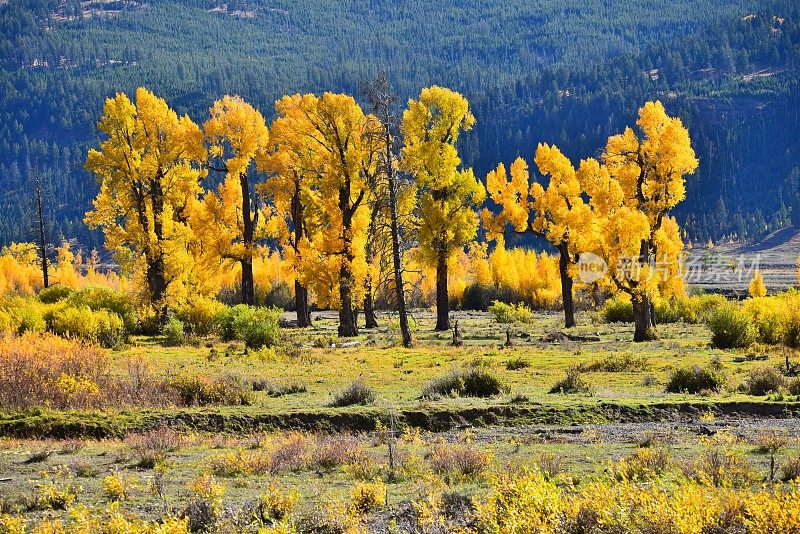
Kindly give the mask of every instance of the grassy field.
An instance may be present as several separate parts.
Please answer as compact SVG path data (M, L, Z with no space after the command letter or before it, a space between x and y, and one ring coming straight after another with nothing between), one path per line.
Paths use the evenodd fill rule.
M661 340L633 345L631 325L598 323L590 313L581 314L572 334L600 338L596 341L553 341L551 334L560 331L561 315L538 313L531 324L499 325L485 313L457 313L464 347L451 347L451 333L432 333L433 315L417 311L414 349L398 348L391 317L380 316L381 327L348 341L335 339L336 317L329 313L316 314L313 329L285 329L281 346L252 352L240 344L202 338L186 346L166 347L160 338L133 338L128 346L112 352L113 370L122 374L134 360L158 376L188 373L211 376L234 375L256 389L248 406L178 407L72 412L41 410L0 414L0 512L24 510L27 519L40 519L61 513L41 504L42 494L57 489L71 492L78 503L101 508L114 499L114 486L124 492L124 510L144 518L178 512L197 495L197 478L208 474L225 490L214 528L224 533L252 515L252 505L266 490L282 495L300 491L295 514L311 524L320 524L319 513L336 503L348 502L356 486L378 480L389 502L358 520L364 529L382 532L401 521L400 531L420 531L401 526L415 516L412 507L432 491L449 499L449 506L470 507L470 500L486 492L493 473L525 468L540 469L573 486L602 473L614 473L619 459L634 456L645 447L663 454L662 479L666 485L692 471L693 462L719 447L741 459L748 470L748 484L770 479L769 454L765 454L764 436L779 436L775 478L792 466L800 451L797 398L783 394L754 397L738 389L753 369L784 364L788 349L758 347L737 352L711 349L707 327L680 323L660 326ZM431 382L460 369L479 369L499 381L501 393L487 397L424 394ZM675 368L693 365L722 369L726 385L719 393L665 394L665 386ZM375 394L370 403L335 407L335 397L355 381L364 382ZM575 367L585 388L574 394L548 392ZM458 522L470 514L451 511ZM298 522L300 530L316 531ZM513 346L506 348L507 331Z

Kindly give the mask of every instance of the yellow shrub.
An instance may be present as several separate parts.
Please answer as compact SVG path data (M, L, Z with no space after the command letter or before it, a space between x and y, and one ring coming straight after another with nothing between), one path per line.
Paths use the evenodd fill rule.
M27 523L24 517L18 515L2 514L0 517L0 534L24 534L28 531L26 529Z
M351 506L356 513L364 514L375 510L386 505L386 493L387 489L384 483L380 479L376 479L372 482L358 482L354 488L351 499Z
M478 532L484 532L526 534L553 532L566 508L561 490L553 483L547 480L540 472L525 472L518 475L501 474L492 479L489 494L484 498L475 500L475 514Z
M124 478L120 473L113 473L106 476L102 481L102 487L106 497L113 501L125 500L129 496L130 490L130 486L129 481Z
M756 270L753 277L750 282L748 288L748 295L751 297L763 297L767 295L767 290L762 276L759 270Z

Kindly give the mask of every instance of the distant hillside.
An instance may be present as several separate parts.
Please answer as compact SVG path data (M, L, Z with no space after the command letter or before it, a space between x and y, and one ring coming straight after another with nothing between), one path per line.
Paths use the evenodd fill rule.
M701 162L700 170L689 182L689 197L678 213L694 242L729 234L758 236L788 223L792 206L800 215L800 186L787 185L787 178L800 163L800 92L797 73L800 63L800 34L795 1L785 0L769 4L748 0L696 2L678 0L665 10L661 1L611 2L604 0L516 0L511 2L391 0L258 0L247 1L173 0L11 0L0 4L0 244L25 238L25 208L34 168L38 165L48 187L54 233L92 247L100 246L99 235L87 231L81 221L97 186L82 167L87 147L97 142L95 127L105 97L144 84L167 98L176 109L202 121L211 102L225 93L239 93L271 116L273 100L288 92L333 90L357 94L360 82L388 69L397 92L404 98L435 82L461 91L471 100L479 123L463 141L461 150L479 174L519 154L530 156L537 142L556 142L575 160L596 153L605 138L633 121L636 109L647 99L658 98L689 124Z

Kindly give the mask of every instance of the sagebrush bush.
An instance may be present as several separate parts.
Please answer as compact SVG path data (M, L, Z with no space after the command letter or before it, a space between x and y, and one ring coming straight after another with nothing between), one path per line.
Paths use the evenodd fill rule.
M669 457L667 451L662 448L638 448L633 454L622 459L613 466L613 472L617 478L627 480L648 480L660 476L667 469L669 462Z
M550 394L555 394L560 393L565 394L588 393L592 390L582 378L580 369L576 366L572 366L565 371L565 376L554 384L548 392Z
M168 381L169 386L176 391L180 404L184 406L231 405L252 405L254 398L251 384L239 376L230 373L212 377L200 374L182 373Z
M480 366L471 366L466 368L453 370L446 375L432 380L423 386L423 396L430 398L435 398L443 396L472 397L491 397L509 390L494 374Z
M331 406L340 407L355 405L366 405L371 404L375 401L376 395L373 389L361 380L356 380L347 387L336 393L331 403Z
M351 498L351 505L356 513L363 514L374 511L386 505L386 497L387 489L384 483L379 479L371 482L357 482L353 490Z
M489 452L473 447L454 444L444 444L433 447L429 459L432 471L441 476L449 483L475 479L481 476L491 467L492 457Z
M747 347L755 341L757 331L752 317L744 310L735 304L730 302L717 308L707 317L706 322L712 333L711 345L722 349Z
M529 323L533 321L533 315L530 309L523 304L508 304L498 301L494 301L488 309L488 311L498 323L506 324L513 323Z
M649 369L650 365L647 357L643 355L625 354L621 355L611 354L606 357L594 360L590 362L583 362L578 365L578 369L582 372L608 372L612 373L621 372L634 372L645 371Z
M721 370L711 366L702 367L697 365L678 368L671 374L665 390L670 393L688 393L695 394L705 391L718 392L724 387L725 381L725 377Z
M20 337L0 338L0 410L17 410L35 407L47 407L57 409L91 409L112 406L140 405L145 406L161 406L170 402L171 398L163 384L151 377L145 367L131 363L128 367L128 376L122 376L112 373L106 353L98 347L48 334L26 334Z
M751 395L758 396L762 396L782 390L786 385L786 379L779 370L772 366L763 366L750 370L746 379L743 385L746 392Z

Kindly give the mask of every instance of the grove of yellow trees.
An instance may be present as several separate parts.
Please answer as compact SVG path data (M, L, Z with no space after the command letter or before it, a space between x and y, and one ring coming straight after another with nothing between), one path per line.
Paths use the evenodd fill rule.
M198 296L236 295L245 304L263 303L264 295L284 284L293 301L299 327L311 325L311 306L339 309L339 336L358 335L357 313L364 310L368 327L376 325L372 305L398 307L397 296L425 305L435 295L437 330L449 329L449 305L473 285L513 291L516 298L537 306L563 306L566 327L574 326L573 292L583 286L576 269L582 254L590 252L604 259L609 269L594 287L629 295L636 314L636 341L656 336L652 299L684 292L678 266L684 252L677 223L668 213L685 196L684 177L698 166L686 128L657 101L644 104L636 126L610 138L599 159L585 158L577 167L554 145L540 144L532 155L534 174L523 156L488 173L485 185L460 160L458 138L476 122L465 97L450 89L434 86L409 101L396 128L363 109L352 96L332 93L290 95L275 102L275 119L269 126L260 111L236 95L215 101L202 125L174 112L163 99L140 87L133 100L121 93L107 100L98 128L104 139L98 148L89 150L86 166L98 179L100 190L85 223L101 230L123 276L108 277L108 284L130 284L159 317L166 317L167 310ZM35 247L16 244L0 253L0 291L33 292L41 285ZM66 246L53 277L73 288L98 274L74 258ZM531 234L550 244L559 255L505 248L506 231ZM487 242L476 241L482 222Z

